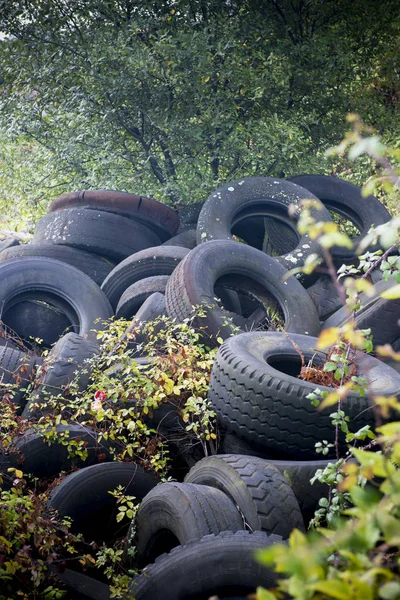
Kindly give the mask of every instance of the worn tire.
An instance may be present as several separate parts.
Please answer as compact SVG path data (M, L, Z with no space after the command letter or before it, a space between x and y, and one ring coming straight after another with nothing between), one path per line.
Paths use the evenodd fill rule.
M47 507L57 510L61 517L69 516L73 519L71 530L75 533L82 533L86 541L111 541L126 534L127 525L119 525L115 520L116 499L107 492L114 490L118 485L122 485L126 494L135 496L136 500L141 501L159 481L157 477L150 472L145 470L139 465L132 463L125 463L111 462L86 467L67 476L58 486L53 488Z
M179 226L179 213L166 205L153 199L134 194L123 192L104 190L88 190L63 194L53 201L49 208L49 213L63 209L75 207L106 211L127 217L145 225L156 232L163 241L176 234Z
M15 260L0 262L0 303L5 314L10 307L25 299L28 294L30 300L37 295L42 300L47 300L51 304L60 308L68 314L72 312L74 322L78 323L77 333L92 339L96 337L96 331L102 327L100 320L105 321L111 317L113 313L107 298L99 287L86 275L74 267L56 260L39 257L28 257Z
M46 479L55 477L62 471L67 471L74 467L80 468L112 460L106 443L98 444L96 432L78 424L71 424L67 425L56 425L55 430L60 436L50 444L44 441L43 436L33 430L26 431L18 438L13 441L13 446L18 454L18 460L14 461L22 471L40 479ZM67 446L62 443L62 440L82 440L88 453L87 459L83 460L79 456L69 457Z
M152 294L157 293L165 294L167 284L169 277L168 275L161 275L159 276L152 276L138 281L127 288L122 295L118 303L116 310L116 317L121 318L130 319L134 317L143 304Z
M236 291L257 286L265 297L274 299L283 313L285 331L317 335L319 331L319 322L317 312L305 289L294 277L290 277L283 283L282 279L287 272L276 260L256 249L231 241L218 240L201 244L191 251L175 269L168 282L166 289L166 304L168 315L181 322L193 314L193 306L200 305L205 306L206 317L194 318L194 327L207 328L208 336L228 338L233 330L226 322L226 318L229 314L214 303L214 287L217 281L222 286L222 277L236 276Z
M373 297L369 297L364 293L360 293L361 307L355 314L358 329L371 329L372 339L375 346L393 342L400 337L400 299L388 300L380 297L380 294L394 285L392 281L379 280L375 285L375 293ZM334 327L340 327L349 322L353 319L346 307L342 307L330 316L323 325L323 329Z
M335 431L330 418L331 409L317 411L306 396L317 388L330 392L332 389L296 378L302 364L299 355L292 341L300 348L306 363L314 356L314 364L324 361L324 355L315 352L316 338L294 334L287 337L283 333L271 332L256 332L242 334L226 340L219 350L213 365L208 396L217 412L217 417L221 427L234 433L252 446L282 458L292 457L298 460L316 459L314 443L324 440L335 444ZM371 394L388 395L400 395L400 376L394 371L370 355L362 355L357 358L358 374L368 373ZM342 402L343 408L355 430L365 425L374 426L374 416L367 396L362 397L351 391ZM344 436L340 433L339 442L341 450L345 449Z
M121 261L132 254L146 248L159 245L161 241L158 236L144 225L128 218L103 211L73 208L49 213L38 221L33 238L33 243L48 243L76 248L101 255L115 261Z
M182 232L171 238L166 242L163 243L162 246L177 246L189 249L193 249L197 244L196 237L196 233L195 229L189 229Z
M137 535L136 552L138 563L143 566L153 562L160 555L171 550L178 545L183 545L193 539L199 539L211 533L217 534L223 531L237 531L245 528L243 519L231 499L222 492L212 487L184 483L168 482L155 487L143 500L136 516L136 529Z
M113 269L105 280L102 285L102 289L109 299L112 306L116 307L122 295L129 286L145 278L164 275L170 275L183 258L188 254L189 250L185 248L174 246L162 246L154 248L150 248L134 254L121 262Z
M30 385L32 385L37 370L42 364L44 360L40 357L26 354L16 349L10 348L6 346L0 346L0 390L2 397L5 395L9 396L11 401L15 404L19 413L23 408L26 401L26 394Z
M234 224L247 217L270 217L275 215L285 219L289 218L289 205L296 205L300 208L301 200L318 199L308 191L293 183L285 180L279 180L267 177L250 177L228 183L214 192L204 204L199 217L197 227L197 240L198 244L211 240L232 240L231 230ZM287 269L302 265L307 256L315 253L322 256L322 250L317 241L310 239L309 234L301 237L297 246L292 252L276 258ZM328 211L321 204L321 208L310 208L312 215L319 221L332 221Z
M86 361L92 358L99 353L98 343L86 339L74 333L68 333L57 342L46 358L44 366L37 378L35 383L36 387L24 409L23 418L39 417L46 413L50 412L53 408L48 402L49 397L54 396L62 399L68 396L68 387L74 379L78 391L84 391L89 381L91 370Z
M294 527L304 531L304 524L298 503L288 483L279 470L261 458L230 454L207 457L198 462L189 472L185 478L185 482L215 487L230 497L241 513L247 526L253 531L263 531L269 534L277 534L287 539Z
M166 315L165 296L161 293L155 292L145 300L137 312L132 322L128 327L125 334L131 337L132 332L135 332L134 339L129 342L129 348L135 350L136 350L139 345L145 343L147 338L145 329L148 322L156 320ZM165 324L161 321L159 323L151 325L153 326L152 336L159 334L160 331L165 328ZM141 353L137 351L132 355L135 356Z
M255 592L258 585L269 589L276 585L277 575L270 569L264 567L255 557L256 551L268 547L272 544L281 542L280 536L268 536L262 532L249 533L245 531L231 532L225 531L216 536L208 535L199 540L193 540L172 550L170 554L159 557L154 564L148 566L141 575L132 580L129 590L136 600L208 600L216 595L222 598L247 598L248 594Z
M61 583L67 591L67 595L64 600L111 600L111 593L108 585L84 574L70 569L66 569L61 572L54 566L51 564L50 569L54 575Z
M1 259L2 253L12 247L16 247L20 245L20 240L16 238L11 237L7 237L7 238L1 240L0 243L0 261Z
M377 226L389 221L392 217L382 203L372 195L363 198L362 189L337 177L324 175L300 175L289 178L288 180L308 190L313 194L329 209L349 219L360 230L360 235L354 238L354 245L352 249L336 246L331 249L333 257L339 264L353 260L357 244L368 232L372 225ZM379 249L370 247L369 250Z

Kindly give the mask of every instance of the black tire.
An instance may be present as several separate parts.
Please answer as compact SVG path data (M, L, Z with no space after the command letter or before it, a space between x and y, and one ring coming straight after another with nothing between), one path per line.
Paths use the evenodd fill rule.
M288 219L289 205L296 205L300 207L301 200L319 200L307 190L285 180L278 180L267 177L250 177L228 183L214 192L205 203L201 211L197 226L197 243L201 244L209 240L232 240L232 226L249 216L256 217L271 217L275 216ZM301 237L297 246L291 253L276 258L287 269L301 266L308 255L316 253L321 256L322 252L317 240L311 240L309 236L306 234ZM314 217L319 221L331 221L328 210L321 205L320 209L312 208L310 209Z
M180 221L180 225L177 233L179 234L188 230L196 229L199 216L200 213L205 201L201 201L196 203L186 205L179 209L178 210Z
M164 204L153 199L134 194L124 192L105 190L90 190L67 193L60 196L52 202L49 208L49 212L57 211L63 209L77 207L104 211L113 213L127 217L145 225L156 232L163 242L167 239L176 234L179 226L179 216L178 212Z
M56 425L55 431L59 436L50 444L45 442L42 435L33 430L25 431L19 438L14 440L13 447L18 454L18 459L14 461L23 472L42 479L53 478L63 471L67 471L74 467L79 468L112 460L107 445L103 442L98 444L96 432L78 424L69 425ZM77 456L69 457L67 446L61 442L69 440L80 440L85 443L85 447L88 457L84 460Z
M378 199L372 196L363 197L361 189L353 184L333 176L321 175L300 175L287 179L290 181L308 190L313 194L330 210L350 220L360 231L360 235L354 238L354 244L353 249L335 246L331 251L335 260L340 264L353 260L357 244L368 232L372 225L377 226L389 221L391 217L388 211ZM378 249L371 246L370 250Z
M335 444L335 431L330 418L331 409L317 410L306 396L317 388L330 392L332 389L296 378L302 365L299 355L291 340L296 343L303 355L306 363L314 356L314 364L324 361L324 355L315 352L316 338L294 334L287 337L283 333L271 332L257 332L241 334L226 340L219 350L213 365L208 396L217 412L219 423L225 429L234 433L252 446L281 458L293 457L298 460L316 459L314 443L324 440ZM396 395L400 394L400 378L397 373L370 355L361 355L356 359L359 375L368 374L371 394ZM374 426L374 416L367 396L362 397L351 391L342 402L343 409L350 418L351 427L355 430L365 425ZM339 441L342 450L346 447L341 433Z
M136 349L139 345L144 343L147 338L145 329L146 323L157 320L158 318L166 315L165 295L156 291L146 299L136 313L135 317L129 326L126 331L126 335L130 336L132 332L135 332L134 340L128 343L131 349ZM165 326L162 321L152 325L153 330L152 333L153 336L159 333ZM132 355L135 356L136 352Z
M158 236L144 225L128 218L103 211L73 208L50 213L39 220L36 226L33 243L43 243L66 246L88 251L108 258L112 260L120 261L132 254L146 248L159 245L161 242Z
M65 311L67 315L73 313L73 321L78 323L79 327L76 333L92 339L96 338L96 331L103 327L101 321L105 321L112 316L112 310L107 298L99 287L86 275L77 269L65 263L51 259L39 257L29 257L15 260L0 262L0 304L5 315L12 306L23 300L39 298Z
M0 390L2 397L7 396L17 406L19 413L25 405L27 391L32 384L38 367L42 365L43 359L37 356L29 355L12 348L5 346L0 346Z
M231 454L236 454L246 456L251 456L266 459L268 459L268 455L262 453L258 451L249 445L246 441L242 439L237 437L234 433L230 432L225 432L223 437L220 450L218 451L218 455Z
M199 540L193 540L172 550L170 554L161 556L154 564L147 567L142 574L132 580L129 590L136 600L207 600L216 595L222 598L247 598L249 593L255 593L257 585L270 588L276 585L277 576L273 571L262 566L255 557L256 552L282 540L277 536L268 536L262 532L249 533L245 531L231 532L226 531L216 535L208 535Z
M125 535L129 524L117 524L116 519L116 499L107 492L115 490L118 485L122 485L126 495L134 495L137 501L141 501L160 480L149 471L145 471L141 466L133 463L125 463L111 462L86 467L67 476L57 487L53 488L48 504L49 508L56 509L61 517L70 516L73 520L71 530L75 533L82 533L87 542L92 540L109 542Z
M157 276L147 277L129 286L122 295L118 303L116 310L116 317L128 319L133 318L146 300L153 294L158 292L164 295L169 277L168 275Z
M59 570L51 564L50 569L54 575L61 583L67 591L66 600L111 600L111 593L108 585L84 574L70 569L66 569L61 572L57 571Z
M189 250L181 247L171 246L162 246L154 248L150 248L134 254L116 266L102 284L102 289L110 301L111 305L115 308L125 290L131 285L142 279L149 277L165 275L170 275L183 258L188 254Z
M191 229L183 231L162 244L164 246L176 246L183 247L189 249L193 249L197 244L196 237L196 233L195 229Z
M8 237L0 241L0 260L2 260L1 256L3 252L12 247L15 247L20 245L20 240L16 238L10 237Z
M219 490L212 487L183 483L168 482L155 487L143 500L136 516L136 528L137 538L136 549L138 564L144 566L152 562L160 555L179 545L183 545L193 539L199 539L211 533L217 534L223 531L237 531L245 528L243 519L232 500Z
M36 389L32 394L23 412L23 418L39 417L53 410L52 405L48 403L51 396L62 398L68 397L68 386L74 381L77 392L85 390L90 379L91 369L88 361L99 353L98 343L86 339L74 333L68 333L59 340L49 353L45 360L44 367L39 374L35 383Z
M75 248L66 246L48 243L44 244L28 244L22 245L5 250L0 254L0 261L30 256L45 257L62 261L75 267L87 275L100 286L105 278L114 267L116 263L101 256Z
M79 325L75 322L73 324L63 310L44 301L36 300L25 300L9 308L4 315L4 320L12 330L17 331L26 344L39 343L42 347L50 348L60 337ZM35 342L35 340L41 340L41 342Z
M256 249L231 241L218 240L199 245L186 256L171 275L166 288L166 304L168 315L180 321L193 315L193 306L200 305L205 306L206 317L194 318L194 326L200 329L206 327L208 336L228 338L232 332L232 326L226 323L228 313L216 305L214 299L214 285L223 285L222 280L234 274L236 281L236 291L240 291L257 287L268 301L272 298L283 313L285 331L317 335L319 331L319 322L317 312L305 289L293 276L283 282L282 280L287 271L274 259ZM253 321L249 320L249 330L253 325ZM263 310L260 319L265 317Z
M273 256L280 255L284 255L293 251L299 243L300 237L293 222L291 221L284 221L276 219L267 218L264 219L265 235L263 251Z
M393 342L400 337L400 328L399 324L400 314L400 299L388 300L380 297L380 294L394 285L393 281L388 281L380 280L375 285L375 293L373 297L369 297L364 293L360 294L361 308L354 314L358 329L371 329L372 339L375 346ZM346 307L342 307L330 316L323 325L323 329L334 327L340 327L351 321L353 317L349 312Z
M304 531L304 524L298 503L287 481L277 468L260 458L233 454L205 457L193 467L185 478L185 482L215 487L229 496L242 514L247 526L253 531L263 531L269 534L277 534L287 539L294 527Z
M310 481L319 469L324 469L331 461L325 460L295 461L268 459L264 460L279 470L285 478L290 486L295 496L300 508L301 512L306 523L310 521L319 505L320 498L327 498L329 493L329 486L318 481L312 484Z
M318 312L319 317L321 321L325 321L332 314L343 306L343 303L335 286L330 276L326 275L323 275L317 279L318 280L306 289L313 302Z

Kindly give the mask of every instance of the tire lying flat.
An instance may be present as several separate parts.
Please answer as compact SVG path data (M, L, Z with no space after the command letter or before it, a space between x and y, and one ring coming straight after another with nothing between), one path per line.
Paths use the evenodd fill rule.
M314 356L314 363L324 361L324 355L315 352L316 338L294 334L287 337L283 333L271 332L256 332L241 334L226 340L218 351L212 370L208 396L217 412L217 417L221 427L234 433L252 446L279 457L300 460L313 460L319 456L315 454L315 443L324 440L335 444L335 429L332 425L330 417L331 409L318 411L306 397L318 387L323 391L332 391L332 389L296 378L301 366L300 356L292 341L299 347L307 363ZM400 377L395 371L369 355L361 355L356 360L359 376L368 371L368 377L371 382L371 394L398 396L400 392ZM351 391L343 401L343 409L350 418L350 422L355 430L365 425L375 426L374 416L367 395L362 397ZM339 441L341 449L345 449L344 436L340 434Z

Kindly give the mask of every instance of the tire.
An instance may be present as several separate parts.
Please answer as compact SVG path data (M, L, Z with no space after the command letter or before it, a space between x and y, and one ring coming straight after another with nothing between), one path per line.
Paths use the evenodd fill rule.
M45 243L47 244L28 244L22 245L5 250L0 254L0 261L30 256L45 257L55 259L69 264L75 267L87 275L100 286L105 278L114 267L115 263L101 256L88 252L67 246Z
M36 340L41 340L40 344L42 347L49 348L62 336L72 329L77 328L78 324L75 321L73 324L64 311L44 301L34 300L28 300L20 302L8 309L4 316L4 320L12 330L19 332L19 336L28 344Z
M10 237L8 237L0 241L0 260L2 260L1 256L3 252L12 247L15 247L20 245L20 240L16 238Z
M176 234L179 226L179 213L164 204L153 199L134 194L123 192L103 190L88 190L63 194L52 202L49 208L49 212L57 211L63 209L75 207L100 210L117 214L133 219L138 222L143 224L156 232L163 241Z
M329 486L318 481L313 484L310 481L319 469L324 469L332 461L326 460L294 461L269 459L267 457L266 462L278 469L285 478L290 486L295 496L300 508L303 518L307 524L314 515L315 511L319 506L319 500L322 498L327 498L329 493Z
M71 528L72 533L82 533L87 543L92 540L109 542L125 535L129 524L118 524L115 517L116 501L108 492L114 490L118 485L122 485L126 495L134 495L137 501L141 501L160 480L150 472L145 470L139 465L132 463L125 463L111 462L86 467L67 476L58 486L53 488L47 507L57 510L61 517L70 516L73 520Z
M19 413L23 408L26 401L26 394L34 379L36 371L43 363L43 359L39 357L26 354L15 349L4 346L0 346L0 390L2 397L7 396L16 406Z
M306 363L313 357L315 364L324 360L324 355L315 352L316 338L294 334L287 337L283 333L271 332L256 332L242 334L226 340L219 350L213 365L208 396L217 412L217 417L221 427L243 439L251 446L280 458L292 457L297 460L312 460L316 458L314 447L315 443L324 440L335 444L335 431L330 418L331 409L317 411L306 396L317 388L330 392L332 389L296 378L302 364L299 355L292 342L296 343L303 355ZM400 394L400 378L397 373L373 357L361 354L356 360L359 375L368 374L371 394L396 395ZM356 430L365 425L374 426L374 416L367 396L362 397L351 391L342 402L342 408L349 417L352 428ZM339 443L342 451L345 447L344 436L340 434Z
M63 398L68 397L68 386L74 381L77 391L84 391L88 384L91 372L90 365L86 362L99 353L99 348L97 343L86 339L74 333L68 333L57 342L46 358L44 366L35 382L36 387L23 411L23 418L39 417L53 410L53 406L47 402L53 396Z
M195 229L191 229L183 231L162 244L164 246L176 246L183 247L189 249L193 249L197 245L196 238L196 233Z
M231 432L228 432L223 435L223 438L219 452L218 450L218 455L223 454L236 454L244 456L251 456L266 459L269 457L251 447L248 443Z
M216 595L222 598L247 598L249 593L255 593L257 585L270 588L276 585L277 576L273 571L262 566L255 558L256 551L282 541L278 536L268 536L262 532L250 533L246 531L231 532L225 531L216 536L208 535L199 540L192 540L186 544L173 549L170 554L161 556L154 564L148 566L141 575L132 580L129 590L136 600L194 600L208 600Z
M121 261L132 254L146 248L159 245L161 242L159 237L144 225L131 219L103 211L73 208L50 213L38 221L33 238L33 243L50 243L57 245L66 246L88 251L116 261Z
M97 433L79 424L71 424L69 425L57 425L54 430L60 435L60 439L55 441L50 444L44 441L43 436L33 430L26 431L17 439L13 443L13 447L18 453L18 462L15 461L24 472L40 479L54 478L63 471L67 471L75 467L79 468L112 460L107 445L97 443ZM73 440L83 440L88 454L86 461L77 456L70 457L66 446L61 443L62 438Z
M212 487L183 483L168 482L155 487L143 500L136 516L136 552L138 564L144 566L154 561L160 555L179 545L183 545L193 539L199 539L211 533L217 534L223 531L239 531L245 528L243 519L233 502L222 492Z
M140 345L146 342L147 336L144 330L146 323L157 320L161 317L166 315L165 296L161 293L155 292L146 299L136 313L131 325L126 329L126 333L129 337L133 331L135 332L134 339L128 343L129 348L134 350ZM165 326L164 322L160 322L152 325L153 330L152 335L157 335ZM135 352L132 356L140 355L140 352Z
M202 208L204 204L204 200L196 203L186 205L179 209L178 210L180 221L180 225L177 233L179 234L192 229L196 229L199 216Z
M284 255L293 251L298 245L300 237L292 221L283 221L276 219L267 218L264 219L265 233L265 239L263 251L274 256L277 255Z
M0 262L0 304L3 308L3 313L6 314L9 309L20 301L37 297L73 315L73 321L78 323L77 334L93 339L97 336L95 332L103 327L102 322L112 317L112 310L107 298L102 291L87 275L67 264L56 260L39 257L28 257L15 260Z
M277 534L287 539L294 527L304 531L304 524L298 503L287 481L277 468L260 458L233 454L213 456L204 458L193 467L185 478L185 482L215 487L225 493L238 508L243 517L247 527L254 531L263 531L269 534Z
M318 199L307 190L284 180L277 180L267 177L252 177L227 183L212 194L205 203L199 216L197 228L197 243L201 244L209 240L232 240L231 230L233 226L246 217L271 217L275 216L285 219L289 218L289 205L295 205L300 206L301 200ZM323 254L317 240L311 240L307 233L300 240L296 248L288 254L278 257L277 260L287 269L302 265L309 254ZM322 207L320 209L310 208L311 212L318 221L331 221L328 210Z
M109 299L112 306L116 307L122 295L129 286L145 278L149 277L165 275L170 275L183 258L190 252L185 248L173 246L161 246L156 248L150 248L134 254L123 261L114 268L102 284L102 289Z
M380 280L375 285L375 293L373 297L369 297L364 293L360 293L361 307L355 314L358 329L371 329L372 339L375 346L393 342L400 337L400 328L399 324L400 314L400 299L388 300L380 297L380 294L394 285L392 281L388 281ZM346 307L342 307L330 316L324 323L323 329L334 327L340 327L351 321L353 317L349 313Z
M330 276L322 275L316 282L307 288L307 291L312 300L314 305L317 309L320 320L324 321L331 315L343 306L343 303L340 298L337 290Z
M54 575L63 585L67 591L66 600L111 600L111 593L108 585L84 574L70 569L66 569L61 572L57 571L59 570L51 564L50 569Z
M134 317L145 301L153 294L158 292L164 295L169 277L168 275L157 276L147 277L129 286L122 295L118 303L116 310L116 317L130 319Z
M288 180L308 190L313 194L330 210L349 219L360 230L360 235L354 238L354 245L352 249L336 246L331 251L335 261L341 264L353 260L358 242L367 234L372 225L377 226L387 222L391 219L389 212L378 199L372 196L363 197L361 189L353 184L333 176L321 175L299 175L288 179ZM369 250L379 249L370 247Z
M236 282L234 286L238 292L256 287L262 294L268 301L272 297L282 312L286 331L316 335L319 331L319 322L316 310L306 291L294 277L289 278L283 283L282 278L288 272L274 259L253 248L235 242L218 240L202 244L191 251L181 262L170 277L166 289L166 305L168 315L181 322L193 314L193 306L200 305L206 308L206 317L195 317L193 325L200 329L207 328L207 336L227 338L232 334L232 326L226 323L227 312L214 304L214 287L217 281L222 286L222 276L235 276ZM253 320L248 320L248 328L253 327ZM263 310L260 319L265 317ZM242 331L246 325L245 321Z

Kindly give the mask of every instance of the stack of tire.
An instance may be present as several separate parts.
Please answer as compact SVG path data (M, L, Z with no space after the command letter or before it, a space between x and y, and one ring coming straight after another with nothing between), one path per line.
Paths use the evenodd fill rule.
M336 443L328 412L317 412L306 396L318 386L298 378L302 360L324 361L324 356L314 350L321 327L340 326L348 318L327 275L294 277L287 270L301 266L313 254L324 260L324 250L308 235L299 236L295 226L305 200L319 200L323 203L310 209L317 221L331 221L331 211L350 220L363 236L371 226L387 222L391 216L375 197L362 198L359 188L334 177L305 175L288 180L259 177L239 179L216 190L205 202L181 209L180 214L152 199L118 192L90 191L65 194L52 202L49 213L39 221L32 242L0 251L0 302L3 308L3 344L0 363L3 386L18 380L20 386L14 397L23 418L37 419L47 412L46 395L65 390L77 368L99 351L96 335L112 315L133 320L134 327L164 314L181 322L193 315L193 305L205 306L205 316L193 323L202 331L202 341L211 344L223 337L212 371L209 397L216 411L222 438L221 454L187 462L184 480L159 484L157 478L134 463L115 463L105 447L99 450L95 434L82 425L58 426L57 433L86 441L88 461L70 461L65 446L57 442L50 447L30 429L15 443L24 461L24 472L47 479L73 467L79 468L54 488L48 505L73 518L73 529L100 543L126 537L126 566L144 567L144 573L132 581L131 590L137 600L208 598L213 595L244 597L258 585L273 586L276 576L255 562L252 551L288 537L293 528L304 529L326 490L322 484L311 486L310 480L317 470L328 465L315 451L316 442ZM358 316L360 328L371 327L375 343L400 340L400 303L377 297L365 300ZM357 358L358 374L369 376L371 394L400 395L400 374L370 355ZM141 503L134 525L127 531L115 522L115 500L107 492L120 484ZM62 576L73 597L104 598L110 596L105 584L67 572ZM375 424L369 398L350 393L343 407L355 428ZM352 249L333 248L334 263L355 263L357 238ZM50 351L44 362L35 352L31 339L41 338ZM83 391L91 378L87 368L81 371L77 387ZM0 456L1 469L18 464L13 456ZM19 348L7 341L6 328L16 331ZM131 355L140 355L143 338L139 333ZM133 566L130 547L138 548ZM378 294L388 283L377 282ZM33 378L35 390L27 396ZM276 331L276 320L284 331Z

